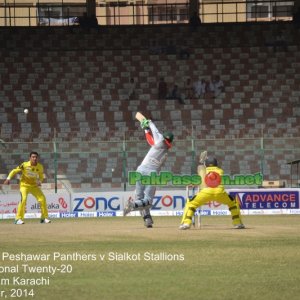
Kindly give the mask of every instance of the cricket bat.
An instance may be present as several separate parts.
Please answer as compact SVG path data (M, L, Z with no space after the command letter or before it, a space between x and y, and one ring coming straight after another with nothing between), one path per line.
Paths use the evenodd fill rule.
M138 112L137 112L135 116L135 117L140 123L143 119L147 119L146 118L142 113Z

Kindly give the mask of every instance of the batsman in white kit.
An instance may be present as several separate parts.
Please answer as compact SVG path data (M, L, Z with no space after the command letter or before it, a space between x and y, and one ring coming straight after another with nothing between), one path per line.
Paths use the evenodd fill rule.
M146 119L141 113L137 113L136 118L140 121L141 127L145 132L145 136L148 143L151 147L144 159L137 169L137 171L142 175L149 175L154 172L158 174L160 172L161 168L167 157L168 151L170 150L173 139L173 134L169 132L162 134L151 120ZM144 225L148 228L153 228L153 220L150 211L155 193L157 188L153 185L143 185L141 181L137 181L136 184L135 197L134 201L130 200L129 199L125 205L124 212L124 217L132 211L140 211L144 221Z

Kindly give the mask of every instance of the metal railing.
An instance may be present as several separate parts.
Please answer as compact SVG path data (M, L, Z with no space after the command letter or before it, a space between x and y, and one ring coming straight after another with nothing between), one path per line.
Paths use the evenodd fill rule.
M98 3L95 9L95 14L99 25L150 25L173 24L182 24L189 23L190 17L190 11L189 2L176 3L172 3L172 0L168 0L164 3L151 3L151 1L139 3L129 2L120 2ZM271 21L289 21L293 19L294 1L285 0L281 1L272 0L252 1L241 0L233 1L211 1L201 1L199 8L199 15L202 23L250 22ZM77 4L65 3L63 0L56 4L37 3L27 4L5 1L0 7L0 26L68 26L79 25L80 19L87 11L87 7L85 2Z
M4 174L2 180L6 178L9 171L27 158L30 151L34 150L39 152L41 156L41 161L44 165L48 184L53 184L57 189L57 184L63 179L68 180L71 185L76 185L84 187L116 187L126 190L128 186L127 171L134 171L142 160L149 148L146 142L141 144L139 139L132 140L106 141L96 140L91 142L72 140L58 141L54 138L47 142L42 140L34 142L7 142L0 145L0 160L2 167L0 173ZM288 138L267 138L262 136L257 138L213 139L198 139L194 137L183 139L176 139L163 169L178 174L197 174L199 153L208 149L210 154L218 158L226 174L254 174L260 172L265 180L284 180L289 184L297 179L298 185L298 171L292 175L291 166L287 163L300 157L299 136Z

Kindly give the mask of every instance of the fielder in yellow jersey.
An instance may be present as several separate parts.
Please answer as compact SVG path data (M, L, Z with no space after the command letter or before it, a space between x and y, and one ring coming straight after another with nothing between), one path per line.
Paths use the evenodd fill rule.
M220 184L221 182L221 178L223 174L223 170L218 167L217 159L213 158L207 158L205 161L206 171L206 175L205 179L207 180L206 184L207 186L203 188L191 199L187 200L182 219L179 229L183 230L190 229L192 222L192 218L194 215L197 208L211 201L216 201L223 204L227 205L231 214L232 220L233 225L235 229L244 229L245 227L242 222L240 211L239 203L234 199L224 190L224 186Z
M20 225L24 224L24 218L26 207L27 198L28 194L32 194L37 200L40 204L41 210L41 223L52 223L48 218L48 212L46 200L45 196L42 191L40 187L42 182L44 178L44 170L43 165L38 162L38 158L39 156L37 152L31 152L29 156L29 161L23 163L16 168L11 171L8 176L4 183L5 184L9 184L11 179L18 173L22 173L20 180L20 186L21 200L19 204L15 220L15 224Z

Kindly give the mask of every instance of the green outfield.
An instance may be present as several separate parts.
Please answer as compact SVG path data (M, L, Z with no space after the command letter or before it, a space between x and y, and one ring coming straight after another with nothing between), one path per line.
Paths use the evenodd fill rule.
M185 231L178 230L180 217L154 217L154 229L144 229L140 217L84 219L54 219L52 224L39 224L37 220L26 220L26 225L16 226L9 220L0 220L0 299L16 298L21 299L55 300L98 299L138 300L217 299L246 299L262 299L266 300L298 299L300 294L300 216L296 215L244 216L245 230L232 230L230 216L218 217L203 217L202 228Z

